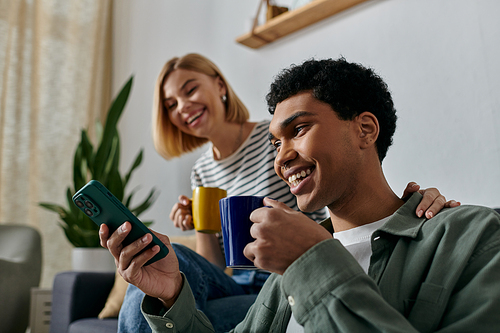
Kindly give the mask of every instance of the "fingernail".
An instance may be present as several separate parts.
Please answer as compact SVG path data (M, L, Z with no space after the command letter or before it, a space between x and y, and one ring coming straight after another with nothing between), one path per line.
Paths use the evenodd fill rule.
M145 242L143 243L147 242L148 238L148 234L147 234L143 236L141 240L143 241L141 242Z
M417 213L418 218L419 217L422 217L423 213L423 210L419 210Z
M428 218L432 218L433 217L433 213L432 212L428 212L427 215Z

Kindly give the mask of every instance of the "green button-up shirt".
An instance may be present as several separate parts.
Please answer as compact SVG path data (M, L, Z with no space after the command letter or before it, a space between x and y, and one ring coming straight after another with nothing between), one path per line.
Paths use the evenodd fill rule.
M373 253L367 275L339 241L333 238L322 242L313 247L292 264L283 275L271 274L243 322L236 327L234 332L285 332L291 313L307 332L500 332L500 216L491 209L475 206L464 206L444 210L430 220L416 217L414 212L421 199L420 194L414 194L382 227L373 233L371 241ZM163 316L160 302L147 296L142 303L142 310L154 332L213 332L213 328L204 314L197 310L188 283L184 279L184 286L176 303ZM325 220L322 224L332 232L331 221Z

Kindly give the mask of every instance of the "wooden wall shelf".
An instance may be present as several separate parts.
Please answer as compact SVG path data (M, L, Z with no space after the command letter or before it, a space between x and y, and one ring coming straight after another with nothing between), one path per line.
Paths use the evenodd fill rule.
M258 26L252 31L241 36L236 39L237 42L242 44L251 48L257 49L278 39L301 29L333 15L367 0L313 0L313 1L292 11L286 12L268 21L264 24Z

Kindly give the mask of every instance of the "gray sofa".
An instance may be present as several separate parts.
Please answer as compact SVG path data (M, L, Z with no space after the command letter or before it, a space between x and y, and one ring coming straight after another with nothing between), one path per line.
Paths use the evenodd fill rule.
M97 316L102 309L113 286L114 280L114 273L68 271L57 274L53 282L50 333L117 333L118 321L116 318L98 320Z
M29 321L30 299L31 287L38 287L41 275L41 269L42 259L41 238L39 232L34 228L26 225L10 224L0 224L0 300L2 307L0 314L0 332L19 333L25 333Z

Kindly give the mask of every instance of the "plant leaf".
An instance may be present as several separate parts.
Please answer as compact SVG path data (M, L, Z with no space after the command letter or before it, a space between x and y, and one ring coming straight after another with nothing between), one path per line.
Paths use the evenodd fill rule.
M103 171L100 178L103 184L109 182L108 179L109 175L119 173L120 146L118 132L115 130L115 134L112 138L112 143L106 160L104 161L105 165Z
M138 189L139 188L134 188L136 189L133 189L131 193L129 195L124 203L124 204L126 207L130 207L132 199L132 198Z
M91 174L95 173L94 172L94 162L93 164L94 156L93 146L88 136L88 134L86 130L82 130L81 139L81 141L82 153L86 161L86 163L87 167ZM86 180L87 176L85 173L85 178Z
M133 163L125 177L124 184L124 188L127 185L133 171L142 163L143 155L143 150L142 148L136 157Z
M122 113L127 101L132 86L133 76L131 76L127 83L122 88L120 92L112 104L108 112L104 129L101 143L97 151L95 159L95 176L99 178L106 164L105 162L110 150L111 150L112 138L115 134L117 123Z
M86 180L85 176L86 170L86 163L83 159L83 152L82 145L83 144L79 143L75 151L74 157L73 168L73 177L74 187L75 191L85 184Z
M98 119L97 118L95 125L95 130L97 142L97 145L100 146L102 141L103 133L103 126L100 120Z
M155 222L151 221L142 221L142 223L147 227L149 227Z
M114 170L109 174L108 179L108 183L109 184L105 185L113 194L119 201L123 202L124 194L124 188L121 177L118 171L119 170Z
M84 247L98 247L100 246L100 242L98 234L98 230L82 230L81 232L82 238L83 244L84 242Z
M56 204L49 203L43 202L39 202L38 205L46 209L56 213L62 218L68 215L67 211L61 206Z
M73 215L71 216L75 217L81 212L74 203L72 199L73 193L68 186L66 193L66 197L70 210L68 215Z
M141 214L146 210L156 201L158 192L154 187L150 192L146 199L140 204L136 207L132 209L130 209L132 213L138 217Z
M66 225L60 223L59 225L60 225L64 232L68 240L73 246L78 247L82 247L83 243L81 240L81 238L78 233L73 230L74 229Z

